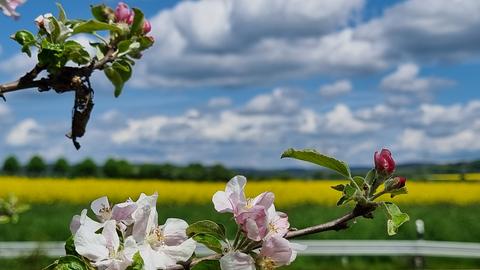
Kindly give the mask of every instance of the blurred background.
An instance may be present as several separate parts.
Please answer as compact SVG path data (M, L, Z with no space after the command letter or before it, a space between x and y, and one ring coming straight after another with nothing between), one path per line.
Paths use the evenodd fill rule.
M151 22L156 43L135 66L134 74L120 98L113 98L113 87L101 76L94 77L95 106L86 136L80 139L82 147L78 152L64 135L70 129L72 94L39 93L29 90L8 94L6 103L0 102L0 197L7 198L11 193L31 208L20 216L18 222L0 225L0 241L66 241L71 217L88 207L91 200L107 194L115 203L140 194L158 192L160 221L168 217L180 217L192 222L206 218L232 225L228 216L215 214L210 197L237 173L249 178L248 194L254 195L264 190L275 191L279 210L289 213L292 226L299 228L327 221L349 211L352 206L334 207L340 195L329 187L344 180L329 172L294 160L280 160L281 153L288 148L313 148L348 162L356 174L364 174L373 166L373 153L383 147L391 149L398 165L396 174L408 177L409 194L394 199L412 219L393 237L387 237L385 214L378 210L373 220L360 219L346 231L325 233L309 237L318 240L426 240L480 243L480 96L478 91L480 59L480 2L475 0L387 0L203 0L199 1L151 0L131 0L128 4L142 9ZM5 82L16 79L34 66L36 60L21 54L18 45L8 37L19 29L35 30L34 20L38 15L56 11L55 2L62 2L70 18L88 18L91 1L31 1L18 8L22 16L16 21L2 16L0 42L0 81ZM376 269L447 268L469 269L480 268L480 259L452 257L373 256L301 256L289 269ZM0 269L41 269L52 260L39 251L23 258L0 258ZM418 233L415 222L418 218L424 222L424 233ZM83 36L77 40L86 46L91 38ZM117 1L103 1L114 8Z

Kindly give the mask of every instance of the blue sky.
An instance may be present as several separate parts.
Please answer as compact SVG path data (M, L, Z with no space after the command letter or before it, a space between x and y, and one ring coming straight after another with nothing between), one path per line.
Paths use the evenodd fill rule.
M445 162L480 158L480 95L478 91L480 58L480 1L418 0L396 1L330 0L218 0L190 1L139 0L127 2L132 6L140 7L151 21L156 44L137 65L133 77L120 98L114 99L112 87L99 73L94 80L96 95L94 112L85 137L81 139L82 149L78 152L63 135L69 130L72 99L71 94L38 93L32 90L9 94L7 103L0 104L0 158L12 153L25 160L33 154L41 154L51 161L63 155L72 160L79 160L91 156L101 163L108 157L120 157L139 162L220 162L229 166L268 168L297 166L301 164L279 160L280 153L288 147L311 148L333 155L357 165L369 165L375 150L384 147L391 148L399 162L426 161ZM35 30L33 19L40 14L55 11L55 1L28 1L18 9L22 16L17 22L0 16L1 29L0 80L7 81L15 79L35 63L19 53L19 47L7 37L19 29ZM89 14L88 4L99 3L92 1L61 1L71 18L87 18ZM105 1L113 7L117 2Z

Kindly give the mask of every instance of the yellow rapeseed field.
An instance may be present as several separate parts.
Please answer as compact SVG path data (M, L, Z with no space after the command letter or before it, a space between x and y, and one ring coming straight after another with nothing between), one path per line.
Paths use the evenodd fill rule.
M224 183L177 182L167 181L147 181L92 179L79 179L75 180L63 179L49 179L45 178L33 179L18 177L0 177L0 196L2 197L8 194L14 194L23 201L31 203L40 203L63 202L85 204L101 196L107 195L112 202L118 202L130 197L135 200L141 192L151 194L155 192L159 192L159 203L175 203L179 204L202 203L209 203L213 194L217 191L225 189ZM276 196L276 204L282 207L299 204L310 203L328 205L334 205L339 198L340 193L329 187L346 181L284 181L274 180L262 182L248 182L247 187L247 195L253 196L264 191L273 191ZM392 200L402 203L422 204L445 203L465 204L480 203L480 182L451 182L437 183L407 182L409 194L396 197Z

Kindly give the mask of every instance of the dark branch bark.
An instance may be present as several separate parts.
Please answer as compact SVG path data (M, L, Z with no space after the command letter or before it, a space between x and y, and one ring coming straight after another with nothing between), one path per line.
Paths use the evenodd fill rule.
M76 77L90 77L95 70L101 70L105 68L105 65L115 60L115 50L112 46L107 52L103 58L99 60L95 59L88 66L76 67L64 67L58 72L56 76L35 80L42 70L46 69L37 64L34 68L19 79L15 81L3 84L0 84L0 96L6 93L13 92L26 89L35 88L39 89L41 91L46 91L53 88L56 92L61 93L74 90L71 84L73 79Z

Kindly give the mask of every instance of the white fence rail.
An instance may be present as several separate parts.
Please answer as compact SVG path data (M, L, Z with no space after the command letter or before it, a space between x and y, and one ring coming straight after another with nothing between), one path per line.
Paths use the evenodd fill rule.
M332 241L328 240L323 241L312 240L294 241L307 246L307 249L300 252L300 255L321 256L421 256L444 257L480 258L480 243L451 242L415 240L416 241L396 241L374 240L370 241L358 240L336 240ZM0 258L12 258L26 256L33 254L41 254L46 256L55 257L63 256L65 254L63 242L0 242ZM198 248L197 253L204 255L212 253L209 250L202 246Z

